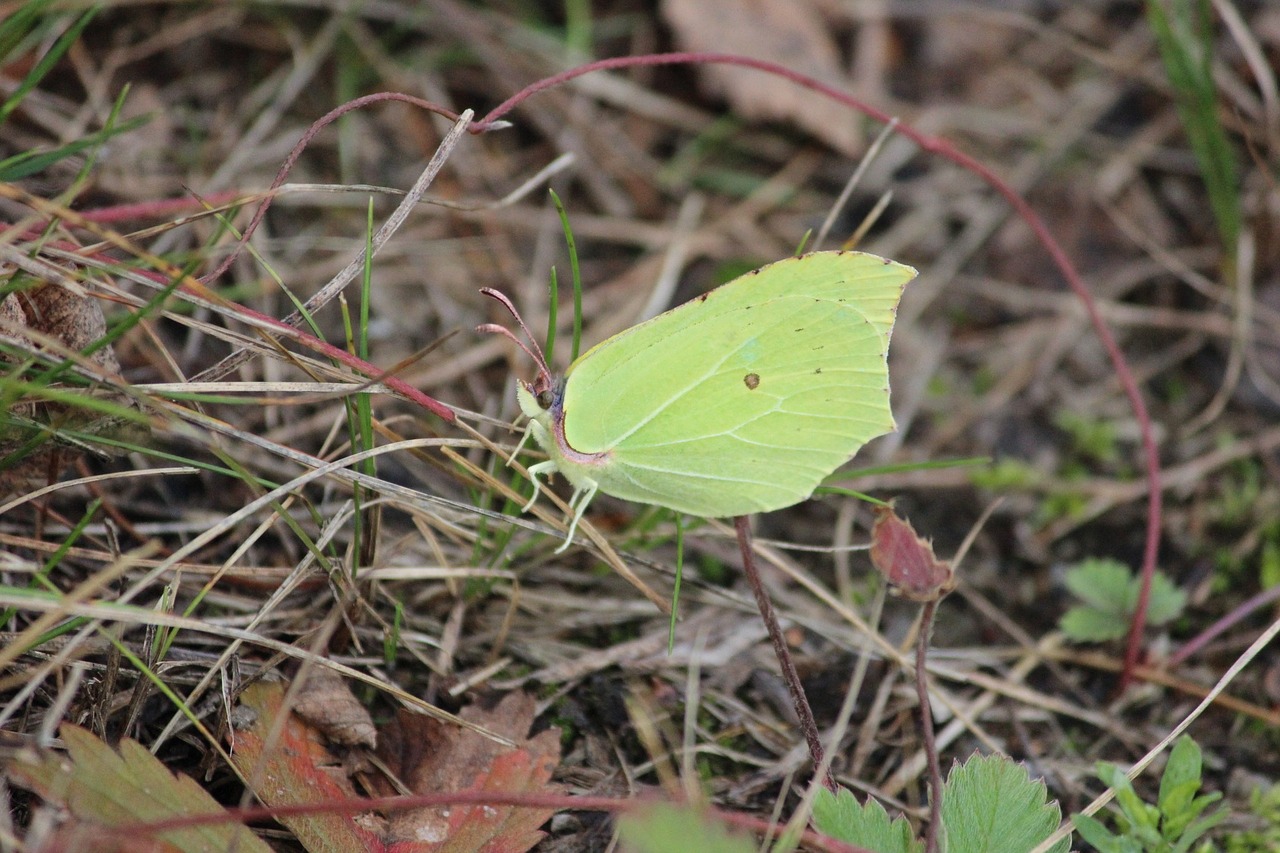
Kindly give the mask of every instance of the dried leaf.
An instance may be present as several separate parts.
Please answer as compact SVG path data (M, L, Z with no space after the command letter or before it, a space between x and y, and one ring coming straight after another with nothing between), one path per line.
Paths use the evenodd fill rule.
M164 830L149 838L138 833L135 825L197 815L224 814L224 809L193 778L172 772L135 740L122 740L118 752L83 728L64 723L59 732L67 748L67 756L21 752L7 769L11 780L38 793L44 800L64 807L73 817L70 825L60 830L58 840L61 849L78 849L148 851L178 850L187 853L236 851L269 853L270 848L245 827L228 817L224 821ZM113 836L105 827L130 826L128 837Z
M534 714L534 698L520 694L506 696L492 711L466 708L460 716L521 744L513 750L474 732L406 711L377 733L379 759L404 789L377 775L364 779L376 793L389 796L403 793L438 794L463 791L559 793L560 788L547 784L559 760L559 731L552 729L526 739ZM539 828L555 810L507 807L502 805L455 805L394 811L387 819L368 811L355 817L344 814L293 815L280 819L309 851L388 851L392 853L524 853L543 838ZM282 711L283 689L278 683L253 685L242 695L242 706L254 711L256 722L236 734L232 757L250 780L256 794L268 805L302 804L356 798L355 790L338 760L323 745L321 732L291 713L272 749L264 753L263 740Z
M560 787L547 784L560 758L558 729L548 729L531 738L525 739L534 717L535 699L527 694L509 694L490 712L473 706L464 709L459 716L520 744L514 751L475 732L405 711L380 732L379 756L412 791L419 793L477 790L510 793L560 793ZM555 811L496 805L453 805L448 807L407 810L392 815L390 836L396 853L522 853L536 844L545 834L537 830Z
M837 47L830 34L830 26L813 0L663 0L661 10L682 46L687 50L725 52L774 62L838 87L847 87ZM700 72L713 90L723 92L736 111L747 118L792 121L838 150L847 154L855 153L860 137L857 119L848 109L819 94L780 77L753 69L718 64L704 66Z
M10 294L5 300L14 299L21 309L24 328L57 341L69 351L83 350L106 335L106 322L98 301L90 297L77 294L63 287L51 284L44 284L35 288ZM108 373L119 373L119 366L111 347L102 347L89 356L89 360ZM3 330L4 336L19 342L31 342L19 329L7 328ZM11 315L7 309L6 317Z
M8 405L0 430L0 496L19 493L57 479L63 469L81 454L83 450L51 439L47 424L76 428L84 432L97 432L115 426L115 420L93 413L79 412L71 405L19 399ZM16 355L0 354L0 360L21 360L23 353L53 348L56 359L68 352L78 352L104 337L107 330L105 319L97 300L52 284L43 284L31 289L10 293L0 301L0 339L18 351ZM119 365L111 347L102 347L89 355L89 361L111 375L119 373ZM131 405L127 398L119 397L121 405Z
M338 673L326 667L315 667L308 673L305 683L294 694L294 710L297 715L320 730L330 742L346 746L361 745L374 748L377 740L375 726L368 712L351 691L347 681Z
M875 508L876 518L872 530L871 558L874 565L888 581L906 597L916 601L939 600L955 587L954 571L949 562L936 559L930 542L920 537L907 521L897 516L892 507L883 506Z
M241 696L241 707L253 711L254 719L250 726L235 733L231 757L257 797L269 806L299 805L355 799L357 795L340 762L325 748L320 731L290 713L269 750L264 749L264 741L273 730L283 710L284 687L279 683L258 682L247 688ZM383 851L385 847L378 834L362 826L355 816L345 813L318 812L309 814L281 816L278 821L290 829L308 851Z

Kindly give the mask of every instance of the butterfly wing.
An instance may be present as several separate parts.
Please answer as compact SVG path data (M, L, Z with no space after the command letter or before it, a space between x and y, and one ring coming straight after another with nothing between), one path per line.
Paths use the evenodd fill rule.
M695 516L720 517L779 509L807 498L818 484L871 438L892 430L886 356L897 304L905 283L916 274L911 268L861 252L822 252L774 263L604 341L580 358L568 371L563 401L565 438L570 446L585 453L612 452L607 464L593 466L590 474L602 491L625 499L666 506Z

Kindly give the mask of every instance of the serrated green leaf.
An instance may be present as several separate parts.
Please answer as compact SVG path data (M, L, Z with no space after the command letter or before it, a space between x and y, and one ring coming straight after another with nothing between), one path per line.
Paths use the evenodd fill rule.
M1140 594L1141 578L1120 562L1110 559L1087 559L1068 571L1064 581L1069 590L1086 604L1070 609L1060 620L1060 628L1073 640L1079 642L1101 642L1125 637ZM1164 624L1181 614L1186 604L1186 594L1164 574L1158 572L1153 576L1148 605L1147 621L1154 625Z
M1181 615L1187 603L1187 594L1166 575L1157 571L1153 577L1148 606L1147 620L1149 624L1156 625L1164 624ZM1139 584L1141 579L1135 579Z
M1114 559L1089 558L1081 562L1066 572L1064 583L1070 592L1082 601L1101 611L1123 616L1131 612L1134 602L1130 599L1133 574L1128 566Z
M81 821L109 826L142 824L191 816L224 814L224 809L192 777L173 773L135 740L121 740L118 752L86 730L64 722L59 733L67 748L66 760L53 756L13 762L6 769L17 783L37 792L44 800L59 803ZM270 848L243 825L227 816L226 820L154 833L154 840L188 853L236 850L245 853L270 853ZM139 843L149 840L139 836Z
M709 816L686 806L658 803L623 815L618 822L621 849L629 853L668 853L680 850L698 851L702 853L755 853L756 845L749 838L730 834L724 826Z
M1061 814L1057 802L1047 802L1047 789L1042 781L1032 781L1024 766L1003 757L975 755L964 764L954 766L942 790L942 820L948 843L948 853L1025 853L1047 838L1058 826ZM1049 849L1057 853L1066 853L1070 840L1064 839Z
M1070 608L1059 620L1059 627L1072 641L1081 643L1092 642L1103 642L1124 637L1128 631L1128 619L1117 614L1101 611L1086 604Z
M879 802L869 797L864 805L860 805L849 789L841 788L836 795L825 789L820 790L813 807L813 824L822 835L880 853L918 853L924 846L915 836L908 821L901 817L891 821L887 812Z

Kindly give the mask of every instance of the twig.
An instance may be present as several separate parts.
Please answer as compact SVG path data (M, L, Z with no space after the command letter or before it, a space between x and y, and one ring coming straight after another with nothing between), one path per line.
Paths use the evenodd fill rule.
M789 690L801 729L807 743L814 768L823 767L824 753L815 719L802 686L770 599L754 562L748 517L739 515L734 521L742 556L744 573L755 597L759 612L764 622L781 668L783 677ZM838 788L833 775L828 769L823 783L834 793Z
M935 853L938 849L938 833L941 821L942 776L928 691L926 665L928 647L937 608L937 599L924 602L921 613L919 634L917 638L915 670L915 683L920 710L923 745L928 764L930 796L930 817L925 837L925 853Z

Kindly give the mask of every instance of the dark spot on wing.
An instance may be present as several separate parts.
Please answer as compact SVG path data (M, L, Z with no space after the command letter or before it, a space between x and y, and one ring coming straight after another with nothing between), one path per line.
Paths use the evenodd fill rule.
M749 373L744 376L743 381L748 390L755 390L760 385L760 376L756 373Z

